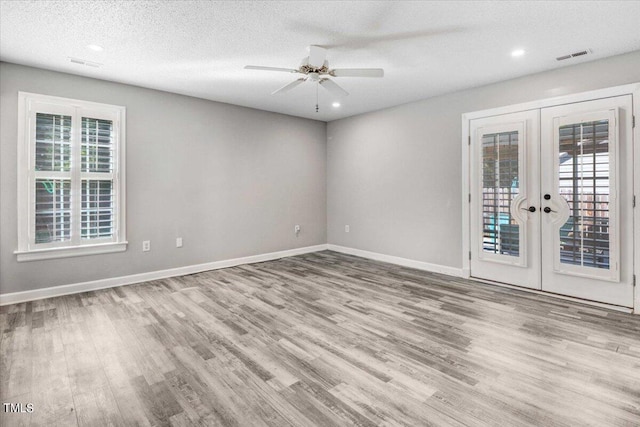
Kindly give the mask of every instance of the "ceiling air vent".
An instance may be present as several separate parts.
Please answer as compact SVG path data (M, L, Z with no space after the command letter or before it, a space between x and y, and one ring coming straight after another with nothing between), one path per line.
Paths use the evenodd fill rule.
M557 57L556 60L559 61L565 60L581 56L586 55L591 52L589 51L591 50L585 50L581 51L565 55Z
M75 64L89 66L89 67L98 68L102 66L102 64L71 57L68 58L70 62Z

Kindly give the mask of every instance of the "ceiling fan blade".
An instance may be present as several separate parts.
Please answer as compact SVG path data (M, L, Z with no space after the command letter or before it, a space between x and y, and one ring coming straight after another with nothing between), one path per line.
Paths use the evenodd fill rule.
M359 69L355 68L350 68L348 69L335 69L330 71L330 75L337 77L384 77L384 69L374 68Z
M326 57L326 49L312 44L309 48L309 61L308 59L309 65L317 68L321 68L324 64Z
M299 71L295 69L281 68L276 67L256 66L252 65L248 65L243 68L245 69L255 70L274 71L278 71L283 72L296 73Z
M323 86L327 91L336 96L348 96L349 94L347 91L342 88L337 84L331 80L327 79L323 79L319 81L319 84Z
M273 95L286 92L294 88L305 81L306 81L306 78L301 78L289 83L273 92L272 91L272 95Z

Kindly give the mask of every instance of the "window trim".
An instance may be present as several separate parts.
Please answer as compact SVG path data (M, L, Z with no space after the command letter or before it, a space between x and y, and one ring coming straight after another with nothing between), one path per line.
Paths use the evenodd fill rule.
M18 250L14 251L18 262L99 254L125 251L127 247L126 234L125 138L126 120L126 107L18 91L18 102L17 205ZM31 185L36 178L33 165L35 160L35 147L31 139L30 118L32 106L40 103L67 110L71 109L75 111L74 118L90 113L99 112L114 119L114 148L115 152L113 178L116 195L115 220L115 232L112 239L99 239L83 244L71 241L61 242L57 245L45 244L36 246L31 228L33 211L31 206L34 195ZM80 144L79 132L82 125L75 120L72 129L75 143ZM75 180L82 175L77 172Z

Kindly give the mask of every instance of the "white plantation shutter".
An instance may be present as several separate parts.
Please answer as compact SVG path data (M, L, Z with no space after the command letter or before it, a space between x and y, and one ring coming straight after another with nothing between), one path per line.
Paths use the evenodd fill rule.
M57 179L35 178L35 227L34 234L35 244L41 244L53 242L62 242L71 240L71 179Z
M32 94L20 93L19 178L19 238L18 261L118 251L126 249L124 234L124 131L123 126L125 109L121 107Z
M72 116L65 114L56 114L35 112L34 133L35 156L33 176L34 180L32 185L35 194L33 236L35 244L41 244L70 241L71 235L71 152Z
M116 196L113 185L114 175L114 128L113 121L95 118L82 117L81 168L82 173L81 192L82 201L81 206L81 239L92 239L111 238L115 232L114 211L116 204Z

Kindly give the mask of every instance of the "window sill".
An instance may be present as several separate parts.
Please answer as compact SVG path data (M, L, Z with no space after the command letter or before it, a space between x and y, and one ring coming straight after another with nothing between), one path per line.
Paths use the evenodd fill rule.
M26 251L15 251L14 254L17 255L17 261L22 262L62 258L101 254L126 251L128 242L124 242L99 244L57 248L42 249Z

